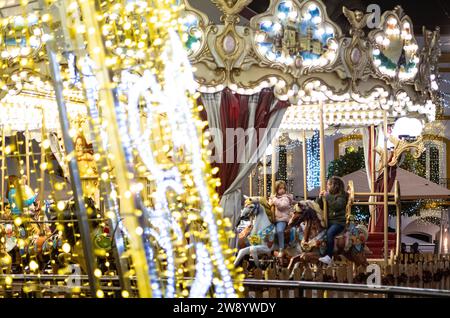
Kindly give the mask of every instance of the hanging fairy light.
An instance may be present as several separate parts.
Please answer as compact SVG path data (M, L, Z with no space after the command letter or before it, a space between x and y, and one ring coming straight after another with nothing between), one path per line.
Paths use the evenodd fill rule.
M198 121L192 95L196 88L192 73L182 41L188 46L188 50L195 51L202 34L194 30L199 20L194 16L186 16L180 20L180 7L175 6L175 1L136 1L123 7L111 1L105 1L100 9L99 24L106 50L106 66L115 74L111 77L118 87L119 103L116 107L119 128L127 161L139 165L140 172L148 174L149 181L152 185L151 201L143 210L150 227L140 229L139 233L149 236L149 242L160 248L146 252L148 263L155 257L154 274L165 279L165 283L160 285L152 282L153 294L169 297L183 297L189 295L189 287L182 278L188 273L204 271L195 277L202 280L203 286L214 287L215 297L232 297L242 290L237 274L230 259L232 252L227 245L229 221L222 220L217 196L212 189L219 184L206 161L205 141L198 137L204 124ZM191 236L204 244L187 245L185 239L188 229ZM75 20L75 30L85 37L89 31ZM195 294L206 293L210 288L194 288ZM131 195L136 192L132 181L131 188L125 194ZM75 15L77 5L74 1L69 7ZM185 32L180 38L177 33L180 29ZM210 269L213 275L210 281L204 279L210 276ZM140 121L143 113L145 120ZM117 32L123 36L117 37Z

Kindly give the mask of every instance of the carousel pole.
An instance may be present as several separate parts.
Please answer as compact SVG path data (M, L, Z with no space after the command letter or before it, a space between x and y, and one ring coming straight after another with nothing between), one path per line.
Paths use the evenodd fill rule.
M251 170L249 177L249 196L252 197L253 195L253 181L252 172Z
M68 156L68 164L72 189L77 213L77 217L80 230L84 256L85 257L90 290L94 298L100 286L97 278L93 273L97 269L96 260L93 254L93 249L90 230L87 213L83 196L81 183L77 160L76 160L73 141L69 134L70 127L68 114L63 94L62 94L64 87L60 72L60 67L57 61L56 55L51 45L53 41L47 41L46 47L51 77L53 81L55 96L57 103L60 123L66 152ZM44 32L49 33L49 27L43 24ZM43 0L40 0L40 4L44 7ZM42 145L44 140L44 133L42 137ZM43 110L43 123L44 121L44 108ZM43 146L41 151L44 151Z
M5 128L6 127L2 126L2 145L1 149L2 153L1 157L2 161L1 166L1 204L1 211L3 214L4 210L4 203L5 197L4 193L5 189L4 190L5 176L6 157L5 152Z
M41 135L41 144L40 150L41 154L40 165L40 187L39 196L41 201L45 200L44 196L45 186L44 180L45 182L45 161L46 163L45 152L44 144L45 136L45 112L43 106L42 109L42 114ZM29 178L27 182L30 182Z
M438 244L438 255L440 256L442 253L443 248L444 230L444 211L447 212L443 209L441 209L441 215L440 228L440 232Z
M319 124L320 124L319 128L320 146L320 173L321 185L320 187L321 191L326 190L326 162L324 145L325 141L324 124L323 107L323 103L324 102L320 101ZM323 213L325 225L328 226L327 203L325 197L323 197Z
M384 184L384 196L383 207L384 211L383 215L384 219L384 261L386 266L388 262L388 151L387 147L388 135L387 137L388 132L387 111L385 110L383 114L384 146L384 164L383 162L384 168L384 180L383 178Z
M376 153L375 148L376 150L375 141L375 126L372 124L370 128L370 135L371 153L369 154L371 157L370 173L371 179L371 185L370 189L373 194L375 191L375 180L376 166L375 162L376 158ZM376 215L376 207L371 205L372 206L369 206L371 218L369 229L371 233L375 231ZM375 197L371 195L370 200L371 201L375 201Z
M303 184L304 200L307 200L308 198L307 187L307 156L306 137L306 132L307 131L303 130L302 135L303 135L302 150L303 159L302 163L303 173Z
M28 125L26 126L25 137L25 143L26 161L26 169L27 181L29 186L31 185L30 172L30 157L29 144L30 140L29 131Z
M271 193L275 194L276 174L276 148L278 145L278 143L275 136L274 139L272 141L272 145L271 164Z
M267 163L266 154L264 154L263 157L263 190L263 194L266 199L267 197Z

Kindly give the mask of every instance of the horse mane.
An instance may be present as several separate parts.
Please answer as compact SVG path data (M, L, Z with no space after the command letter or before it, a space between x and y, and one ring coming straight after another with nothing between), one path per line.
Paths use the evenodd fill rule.
M298 203L298 206L303 208L303 213L302 219L318 219L320 222L321 226L325 228L325 222L323 218L323 212L319 205L319 204L314 201L310 200L303 200Z
M246 205L252 202L254 203L259 202L260 204L264 209L264 211L272 224L275 220L273 218L271 211L270 206L266 198L261 196L253 196L255 197L250 197L246 199L245 204Z

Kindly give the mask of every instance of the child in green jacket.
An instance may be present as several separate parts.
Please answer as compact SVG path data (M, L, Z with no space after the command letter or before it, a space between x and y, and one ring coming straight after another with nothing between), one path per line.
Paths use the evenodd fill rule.
M327 181L327 191L322 191L316 201L323 210L323 199L325 198L327 205L327 211L328 227L326 236L327 238L327 248L326 255L318 260L328 265L332 262L335 237L341 233L344 230L346 222L346 208L348 200L348 195L345 189L344 182L339 178L334 176Z

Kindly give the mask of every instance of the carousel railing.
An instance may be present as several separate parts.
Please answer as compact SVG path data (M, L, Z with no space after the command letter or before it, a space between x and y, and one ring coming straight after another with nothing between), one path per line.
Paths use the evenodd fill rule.
M319 298L328 298L329 294L325 294L325 292L340 292L339 298L369 297L375 295L383 295L388 298L395 298L396 296L419 297L443 297L450 298L450 290L440 290L390 286L381 286L377 287L360 284L352 284L324 282L296 281L264 280L246 279L244 281L245 293L247 297L255 295L261 297L272 297L281 291L282 294L287 291L288 299L294 296L297 298L309 298L315 296ZM269 291L265 295L263 291Z
M283 280L271 280L245 279L243 283L245 290L243 296L249 298L270 298L274 297L281 298L362 298L383 297L387 298L406 297L419 297L450 298L450 290L443 290L393 286L372 286L361 284L338 283L332 282L295 281ZM35 297L42 297L59 295L67 297L87 297L89 292L87 275L80 275L76 276L82 286L78 287L77 292L74 292L72 287L60 285L71 277L67 275L13 275L14 283L10 284L8 289L0 285L0 292L5 294L24 293L24 288L28 287L27 293ZM105 293L110 295L121 291L119 284L119 278L116 276L105 276L100 278L100 284L102 289ZM3 281L7 275L0 275L0 281ZM135 284L135 277L130 277L131 282ZM133 286L130 290L137 292ZM130 297L136 296L138 293L130 295ZM187 282L193 278L186 278Z

